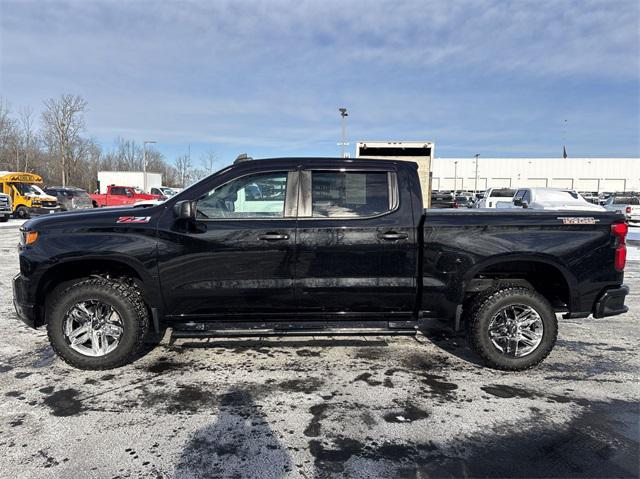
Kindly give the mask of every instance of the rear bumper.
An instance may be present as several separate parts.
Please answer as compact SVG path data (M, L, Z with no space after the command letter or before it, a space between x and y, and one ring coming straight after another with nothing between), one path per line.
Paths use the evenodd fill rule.
M33 328L37 328L36 319L36 310L35 306L27 301L28 281L23 278L19 273L13 279L13 303L17 315L24 323Z
M620 287L609 289L602 293L598 300L595 302L593 313L594 318L601 318L625 313L628 311L628 307L624 303L626 295L629 293L629 287L625 285L620 286Z

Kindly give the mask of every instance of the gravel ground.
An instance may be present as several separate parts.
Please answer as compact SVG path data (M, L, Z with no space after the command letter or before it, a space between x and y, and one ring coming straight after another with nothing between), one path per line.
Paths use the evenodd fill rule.
M0 228L0 475L4 477L186 477L497 477L639 477L638 312L640 308L640 263L628 265L626 280L631 287L630 314L607 319L561 320L557 348L537 369L521 373L505 373L483 368L464 346L464 340L433 328L416 337L278 338L259 340L166 341L130 366L107 372L78 372L57 359L48 345L45 332L31 330L16 319L11 302L11 278L17 271L17 222Z

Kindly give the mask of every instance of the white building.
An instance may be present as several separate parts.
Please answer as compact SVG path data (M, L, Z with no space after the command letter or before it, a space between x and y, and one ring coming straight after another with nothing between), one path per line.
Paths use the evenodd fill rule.
M478 160L477 189L482 190L492 187L553 187L570 188L579 191L609 192L618 191L640 191L640 158L484 158L480 156ZM432 162L432 190L474 190L476 182L476 158L435 158Z

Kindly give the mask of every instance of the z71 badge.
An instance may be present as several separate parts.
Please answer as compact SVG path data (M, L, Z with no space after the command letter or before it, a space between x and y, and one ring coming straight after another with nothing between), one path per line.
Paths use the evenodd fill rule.
M575 225L580 224L595 224L601 220L591 217L559 217L556 219L562 220L564 224L571 224Z
M118 218L116 222L119 223L137 223L135 224L144 223L148 223L152 217L148 216L123 216Z

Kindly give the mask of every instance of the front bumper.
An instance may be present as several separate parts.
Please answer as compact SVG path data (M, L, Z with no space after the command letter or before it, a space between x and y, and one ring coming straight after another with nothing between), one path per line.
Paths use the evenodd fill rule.
M36 310L35 306L27 301L28 281L19 274L13 278L13 303L17 315L24 323L33 328L37 327L36 321L37 319Z
M0 210L0 217L10 217L12 213L12 211L10 210Z
M38 216L50 214L62 211L60 206L55 206L57 207L32 207L28 209L30 217L31 216Z
M596 302L594 307L593 314L594 318L601 318L625 313L628 311L628 307L624 303L626 295L629 293L629 287L625 285L621 285L620 287L608 289L604 291Z

